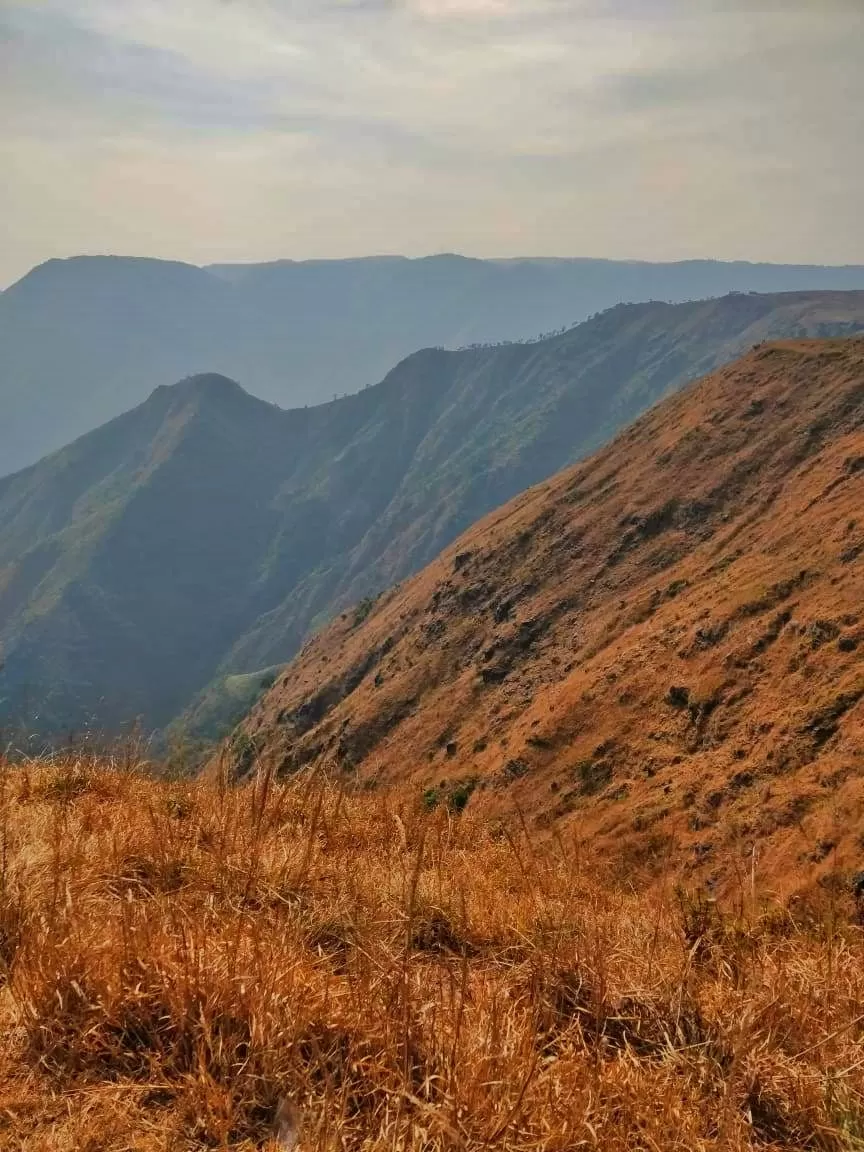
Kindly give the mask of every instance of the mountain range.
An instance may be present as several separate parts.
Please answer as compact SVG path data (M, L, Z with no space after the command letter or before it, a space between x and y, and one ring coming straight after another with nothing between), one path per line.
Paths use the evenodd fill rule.
M429 806L474 807L492 816L514 813L529 829L556 825L566 843L575 835L597 858L621 865L628 885L641 871L659 875L672 861L740 894L742 884L787 890L792 874L803 871L827 888L840 870L860 867L864 784L864 340L771 342L660 404L587 460L526 492L473 527L413 580L381 597L365 615L345 614L311 640L241 725L222 754L236 777L263 763L284 774L312 764L369 788L385 783Z
M358 623L373 610L374 596L422 568L479 517L593 450L659 399L764 340L796 335L836 336L864 329L864 293L804 293L774 296L736 295L700 303L621 305L558 336L530 344L452 351L431 349L409 356L379 384L329 404L287 411L252 397L229 378L211 373L157 388L143 404L24 471L0 480L0 723L46 732L94 725L110 732L139 716L147 730L179 722L208 738L239 717L253 697L325 622L338 613Z
M320 403L378 382L395 363L418 348L523 339L570 325L621 301L684 301L722 295L732 290L770 292L819 289L864 289L864 269L735 264L701 261L673 264L620 263L596 260L478 260L446 255L422 259L384 258L199 267L173 262L113 257L84 257L48 261L0 294L0 476L18 470L143 401L155 386L207 371L227 375L258 396L287 408Z

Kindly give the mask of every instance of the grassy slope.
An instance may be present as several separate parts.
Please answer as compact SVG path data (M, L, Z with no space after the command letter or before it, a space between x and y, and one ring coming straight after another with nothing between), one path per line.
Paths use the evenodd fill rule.
M211 754L213 742L218 741L224 733L239 724L264 692L272 686L282 667L278 665L249 673L229 675L214 680L183 719L168 728L166 737L179 743L178 752L183 752L183 743L192 740L203 743L207 755ZM199 753L194 742L188 751L193 758Z
M362 623L350 614L309 643L241 728L243 763L250 764L250 742L267 763L284 770L314 762L366 779L408 782L418 796L478 785L471 803L506 812L517 805L534 827L560 821L578 827L628 871L660 867L670 855L722 884L757 861L759 876L783 891L804 875L860 868L864 780L862 489L864 482L864 342L850 341L769 344L652 410L591 459L541 484L478 524L415 579L382 598Z
M846 1150L862 1147L864 947L851 898L838 896L793 909L765 901L747 879L729 907L659 887L642 895L604 875L572 830L553 842L532 842L519 822L487 824L472 814L426 813L405 794L347 793L310 778L224 790L216 784L159 783L135 771L73 758L0 770L0 1027L0 1145L23 1152L144 1152L266 1148L277 1118L299 1121L302 1152L394 1148L427 1152L508 1147L533 1152L574 1149L740 1152L758 1148Z
M533 345L459 353L423 353L402 363L387 380L395 391L414 393L425 377L441 395L412 451L402 462L403 471L379 514L371 517L358 543L338 556L328 570L300 581L282 602L248 630L231 655L240 667L251 669L286 660L285 636L301 642L311 620L336 608L343 609L417 571L474 522L521 491L596 448L661 397L740 355L755 343L780 336L826 335L864 329L864 293L773 296L734 296L676 306L663 304L621 306L558 337ZM398 417L390 413L381 435L356 437L363 450L365 468L382 452L388 459L400 442Z

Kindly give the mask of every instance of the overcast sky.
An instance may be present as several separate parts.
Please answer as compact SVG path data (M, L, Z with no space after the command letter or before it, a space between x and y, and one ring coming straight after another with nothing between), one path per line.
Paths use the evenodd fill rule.
M580 255L666 259L706 256L794 262L864 263L864 0L170 0L0 0L0 284L6 284L43 259L85 251L153 255L197 262L446 251L480 255Z

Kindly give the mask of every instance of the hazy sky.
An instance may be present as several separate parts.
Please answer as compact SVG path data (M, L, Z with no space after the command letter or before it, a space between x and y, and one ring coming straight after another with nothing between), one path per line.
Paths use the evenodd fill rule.
M106 251L207 261L445 251L482 255L544 254L676 259L694 256L864 264L864 0L366 0L0 0L0 282L4 285L47 256Z

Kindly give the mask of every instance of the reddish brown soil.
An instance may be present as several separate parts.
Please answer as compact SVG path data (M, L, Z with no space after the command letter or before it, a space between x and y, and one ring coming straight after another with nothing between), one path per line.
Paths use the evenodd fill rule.
M313 640L245 722L232 747L248 768L252 746L283 771L314 762L364 782L396 784L432 801L460 803L459 782L478 781L468 803L497 813L520 811L530 828L576 826L590 848L636 874L658 870L668 861L722 884L742 879L781 893L864 864L864 341L787 342L766 346L661 404L590 459L540 485L479 523L419 576L382 597L369 612L348 613Z

